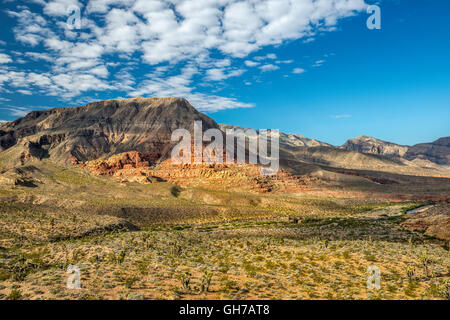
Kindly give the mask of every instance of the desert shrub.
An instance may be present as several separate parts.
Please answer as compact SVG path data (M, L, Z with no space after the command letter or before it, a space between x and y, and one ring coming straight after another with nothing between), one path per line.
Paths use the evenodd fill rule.
M4 281L9 279L11 276L11 275L8 271L4 270L0 270L0 281Z
M170 190L171 194L175 197L178 197L180 194L182 190L180 186L174 185L176 186L172 186Z
M125 250L122 250L118 253L120 254L114 254L116 253L112 252L108 255L108 259L113 262L118 264L122 264L124 262L126 255L126 254Z
M244 259L242 266L245 271L249 276L254 277L260 269L256 266L252 265L253 264L249 261Z
M369 251L366 251L364 252L366 260L372 262L376 262L377 260L375 254L373 254L373 253Z
M144 260L143 260L139 262L138 262L136 266L140 274L145 275L149 274L148 273L148 270L149 266L148 262Z
M346 259L350 259L351 255L350 256L350 252L349 250L345 250L342 254L342 256Z
M138 280L138 278L133 276L131 277L127 277L125 280L125 287L127 288L131 288Z
M404 292L407 296L414 297L416 296L415 291L417 289L418 285L419 284L415 281L409 281L407 286L404 291Z
M267 260L265 264L265 268L269 270L273 270L276 269L277 266L276 263L270 260Z
M232 291L237 291L239 290L239 286L237 282L232 280L229 280L225 282L225 290Z
M122 264L124 262L126 255L126 254L125 250L121 250L119 254L116 259L117 259L117 263Z
M13 288L10 293L7 297L8 300L20 300L22 297L22 293L19 289L15 288Z
M176 241L169 244L169 252L171 256L176 257L180 256L182 253L182 249L183 249L181 245Z
M444 299L449 300L450 300L450 280L448 279L447 279L443 281L442 280L440 285L435 285L436 292L435 296L439 296Z

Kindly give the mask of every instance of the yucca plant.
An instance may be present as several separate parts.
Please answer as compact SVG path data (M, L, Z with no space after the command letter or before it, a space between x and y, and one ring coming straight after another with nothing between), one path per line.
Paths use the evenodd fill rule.
M426 277L429 277L429 270L428 266L431 265L432 261L429 257L424 251L419 258L420 263L421 263L424 268Z
M209 288L211 283L212 277L213 276L212 272L209 272L205 271L202 277L201 284L200 292L209 292Z

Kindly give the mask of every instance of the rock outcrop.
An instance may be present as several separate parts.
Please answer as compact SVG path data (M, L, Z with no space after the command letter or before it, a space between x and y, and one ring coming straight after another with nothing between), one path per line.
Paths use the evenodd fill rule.
M441 239L450 241L450 203L442 203L435 206L429 209L424 211L417 214L408 214L405 216L406 220L401 224L406 228L412 231L422 231L427 235Z
M148 154L139 153L134 151L115 155L107 159L101 160L90 161L85 164L94 175L100 175L109 176L122 183L129 182L150 183L168 181L183 186L207 187L208 189L229 190L227 189L252 191L260 193L273 192L285 192L294 193L303 191L307 189L308 178L296 176L289 173L282 169L275 175L271 176L265 176L261 175L259 166L247 164L210 164L206 163L198 164L172 164L170 160L166 160L158 163L154 162Z
M440 165L450 165L450 137L445 137L437 140L431 143L427 143L419 144L410 147L404 156L405 159L411 160L418 159L427 160L436 163Z
M384 141L371 137L363 135L354 139L349 140L341 147L346 150L355 151L363 153L373 154L391 157L403 157L407 152L409 147L396 144Z

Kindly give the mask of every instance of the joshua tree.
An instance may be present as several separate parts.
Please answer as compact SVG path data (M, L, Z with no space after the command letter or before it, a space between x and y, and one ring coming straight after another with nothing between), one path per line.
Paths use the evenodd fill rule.
M414 278L415 272L415 269L412 267L408 267L407 270L407 275L409 279L410 283Z
M445 299L450 300L450 280L445 280L442 290L442 295Z
M126 254L125 250L121 250L119 254L116 261L118 262L116 263L122 264L124 262Z
M429 271L428 267L432 262L432 261L424 251L420 257L419 256L420 262L424 268L426 276L427 277L429 277Z
M209 290L210 285L213 274L210 272L205 271L203 276L202 278L200 292L208 292Z
M181 282L184 289L188 290L190 289L189 284L190 286L191 274L187 271L179 277Z

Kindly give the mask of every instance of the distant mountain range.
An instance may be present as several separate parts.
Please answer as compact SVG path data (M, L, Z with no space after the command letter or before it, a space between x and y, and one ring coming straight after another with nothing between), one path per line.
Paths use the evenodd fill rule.
M444 137L430 143L425 143L409 146L399 145L363 135L357 138L348 140L342 147L344 149L363 153L379 155L389 157L400 157L410 161L416 160L423 160L438 164L439 165L450 165L450 137Z
M28 160L49 158L61 163L80 163L125 152L136 151L142 153L147 161L156 161L167 156L174 144L170 141L172 131L181 128L193 131L193 122L200 119L203 123L203 129L216 128L223 130L236 127L223 124L219 125L211 118L197 111L187 100L180 98L139 98L119 99L96 102L80 107L57 108L41 111L34 111L19 119L0 124L0 161L4 163L24 165ZM341 147L335 147L329 144L295 134L280 133L280 154L282 165L288 168L298 166L298 162L316 165L343 168L381 170L396 172L400 170L419 170L423 168L430 168L434 170L440 166L450 166L450 137L442 138L434 142L412 146L404 146L364 136L349 140Z

